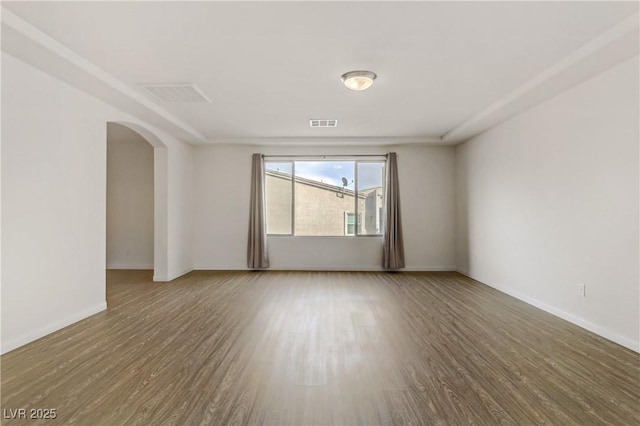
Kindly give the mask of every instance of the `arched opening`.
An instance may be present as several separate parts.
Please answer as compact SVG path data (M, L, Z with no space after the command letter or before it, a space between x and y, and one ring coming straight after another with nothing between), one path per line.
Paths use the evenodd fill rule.
M153 281L167 281L167 221L166 214L167 192L167 158L165 145L152 133L137 124L123 122L107 122L107 157L106 260L107 269L153 269Z

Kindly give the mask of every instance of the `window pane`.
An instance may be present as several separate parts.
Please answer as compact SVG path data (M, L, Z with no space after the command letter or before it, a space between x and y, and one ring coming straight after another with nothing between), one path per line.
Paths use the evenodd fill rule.
M265 162L265 181L266 203L267 229L267 234L278 234L291 235L292 203L292 176L293 162Z
M358 228L358 232L361 232L361 213L358 213L358 220L356 221L356 213L346 213L346 226L345 235L355 235L356 229L356 225Z
M355 196L354 187L355 177L354 172L356 164L352 161L296 161L295 166L296 181L295 186L295 235L306 236L338 236L349 235L349 225L345 226L346 213L355 213Z
M358 228L359 234L364 235L373 235L382 234L384 221L382 215L384 203L384 189L383 184L384 180L385 166L385 162L358 162L358 196L359 200L358 207L359 215L361 222Z

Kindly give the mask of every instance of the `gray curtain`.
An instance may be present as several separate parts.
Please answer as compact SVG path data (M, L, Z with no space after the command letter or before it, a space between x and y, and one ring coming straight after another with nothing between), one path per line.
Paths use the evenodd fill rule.
M252 157L251 197L250 202L250 217L247 261L249 269L259 269L268 268L269 264L267 251L266 218L264 177L264 162L263 155L256 153Z
M406 267L405 266L403 236L401 218L400 199L398 178L396 153L389 153L387 157L386 174L386 184L385 197L386 211L384 235L383 258L383 268L388 269L397 269Z

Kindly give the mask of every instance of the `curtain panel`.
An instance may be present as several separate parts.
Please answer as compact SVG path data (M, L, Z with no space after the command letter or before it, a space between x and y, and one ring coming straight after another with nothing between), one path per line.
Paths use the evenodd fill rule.
M385 200L386 210L383 249L383 268L388 269L399 269L405 267L405 261L400 202L399 186L397 170L397 158L396 153L389 153L387 158Z
M250 212L247 261L249 269L263 269L269 267L267 247L266 213L265 200L264 169L264 159L262 154L257 153L252 155L252 162L250 204Z

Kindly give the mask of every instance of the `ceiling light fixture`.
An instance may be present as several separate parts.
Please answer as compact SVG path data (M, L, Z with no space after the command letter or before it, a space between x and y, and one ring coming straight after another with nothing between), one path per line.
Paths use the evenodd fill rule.
M351 71L343 74L341 78L345 86L351 90L357 91L361 91L366 89L370 87L373 83L376 78L376 74L370 71Z

